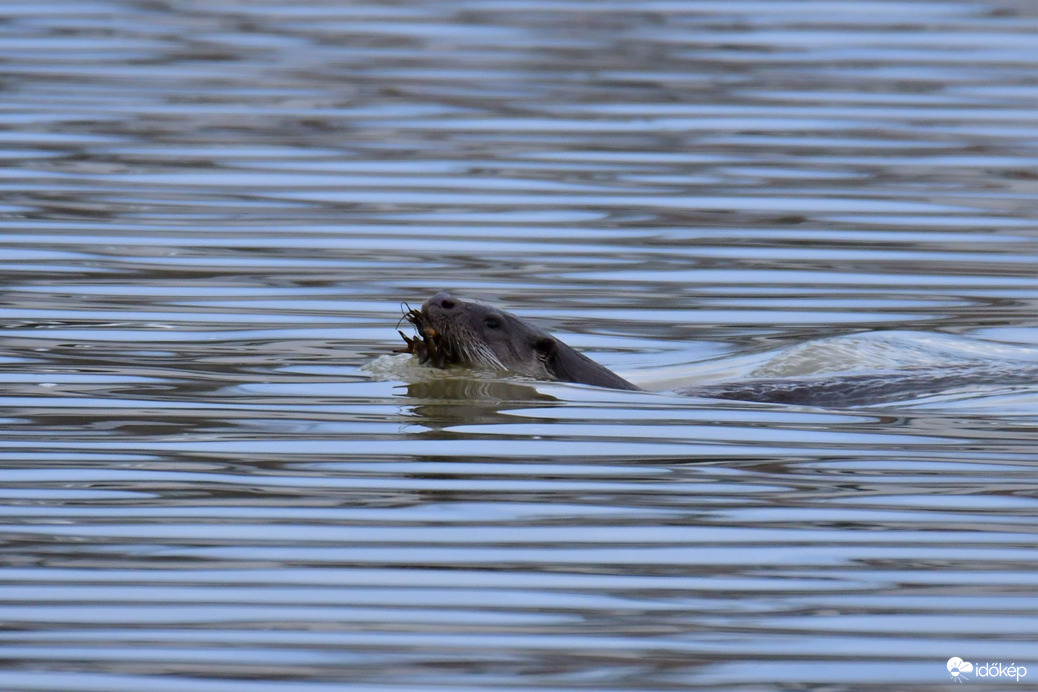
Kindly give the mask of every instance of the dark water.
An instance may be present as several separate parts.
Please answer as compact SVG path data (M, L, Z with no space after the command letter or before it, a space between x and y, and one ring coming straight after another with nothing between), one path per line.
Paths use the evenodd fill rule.
M667 391L676 382L796 361L820 343L852 346L823 352L823 362L872 362L871 333L894 331L896 365L970 351L988 361L1026 360L1038 344L1038 12L1030 2L572 2L259 3L187 1L0 3L0 421L0 689L87 692L393 689L948 689L948 658L1032 667L1021 681L969 675L968 685L1021 690L1038 680L1038 394L1033 386L981 387L877 409L829 410L681 397ZM491 301L532 319L614 369L661 391L640 393L425 372L393 357L400 306L444 289Z

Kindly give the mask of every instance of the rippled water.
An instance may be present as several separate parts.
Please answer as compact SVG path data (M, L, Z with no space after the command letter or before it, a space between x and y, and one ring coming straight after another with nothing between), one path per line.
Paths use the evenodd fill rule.
M895 331L979 347L992 359L1038 347L1038 13L1030 2L464 2L0 2L0 262L2 266L0 688L13 691L451 689L947 689L949 658L1024 664L1038 677L1037 395L1034 387L984 388L872 411L805 408L593 388L431 372L383 356L402 345L395 331L402 301L415 305L441 288L506 306L639 383L720 371L864 332Z

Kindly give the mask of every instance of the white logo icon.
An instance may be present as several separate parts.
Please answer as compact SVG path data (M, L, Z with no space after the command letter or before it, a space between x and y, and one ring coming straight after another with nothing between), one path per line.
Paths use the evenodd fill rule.
M953 657L947 660L946 667L954 680L961 683L965 679L969 679L962 675L973 671L973 664L965 661L959 657Z

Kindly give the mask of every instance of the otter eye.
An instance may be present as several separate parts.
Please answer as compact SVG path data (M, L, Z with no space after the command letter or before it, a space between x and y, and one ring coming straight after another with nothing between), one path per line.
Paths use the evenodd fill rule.
M499 317L493 316L489 316L484 318L484 324L487 328L492 329L497 329L501 327L501 321Z

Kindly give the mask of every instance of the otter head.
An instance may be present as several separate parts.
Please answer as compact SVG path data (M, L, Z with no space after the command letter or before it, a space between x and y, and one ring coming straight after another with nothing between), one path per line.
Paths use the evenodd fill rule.
M538 379L568 381L620 389L638 388L537 327L508 312L487 305L460 300L442 291L428 299L419 310L409 310L405 316L417 329L418 335L411 339L402 333L408 351L418 356L420 360L441 368L457 365L507 371Z

